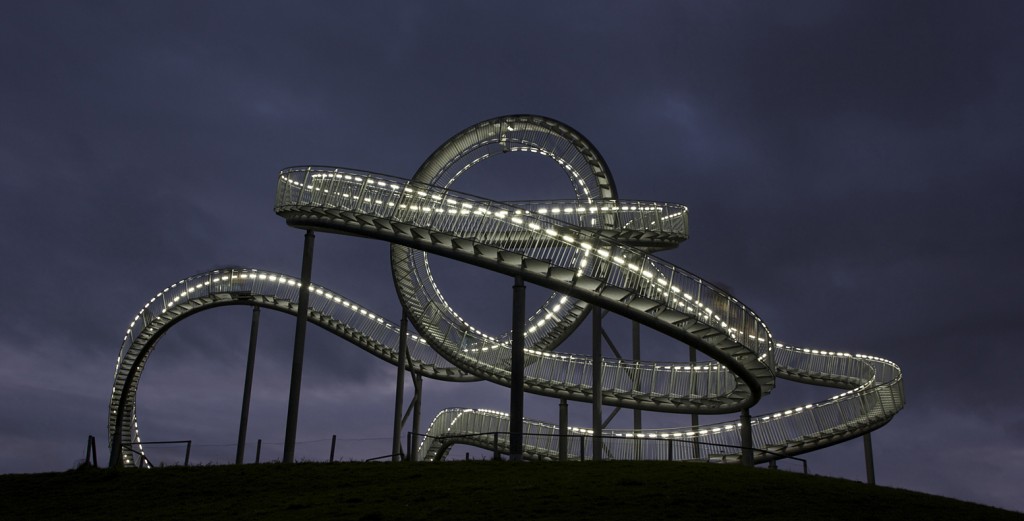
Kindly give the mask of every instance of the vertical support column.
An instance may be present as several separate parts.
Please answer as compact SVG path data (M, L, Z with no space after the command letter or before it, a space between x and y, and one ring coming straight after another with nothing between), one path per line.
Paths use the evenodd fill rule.
M593 428L592 459L599 462L602 458L603 444L601 438L603 429L602 406L602 377L603 369L602 346L602 309L595 306L592 310L593 319L592 336L592 366L593 370L592 379L592 418Z
M752 438L751 419L749 409L743 409L741 413L741 420L742 424L741 429L742 463L745 466L754 466L754 462L752 446Z
M689 359L691 370L691 379L695 373L692 369L697 364L697 352L695 348L691 346L689 349ZM693 455L693 459L701 460L700 453L701 449L699 444L695 442L692 445ZM691 416L691 425L696 431L699 424L699 415L694 412Z
M568 432L568 406L566 398L561 398L559 404L559 438L558 443L559 457L559 461L563 462L567 461L568 444L568 440L567 436Z
M329 459L329 463L333 463L335 459L336 439L336 434L332 435L330 452Z
M244 459L248 417L250 407L252 383L253 378L259 322L260 310L259 306L253 306L247 362L244 387L243 392L243 399L236 453L236 464L241 465Z
M640 351L640 324L634 320L632 323L632 359L639 364L641 358ZM634 434L642 430L642 410L636 407L633 411ZM638 438L634 438L635 448L634 460L641 460L643 455L642 441ZM634 391L640 391L639 379L640 375L639 368L634 375Z
M422 375L413 373L413 379L414 391L413 420L412 433L420 434L421 414L422 384ZM410 445L407 457L409 461L416 461L416 448Z
M398 350L397 373L393 430L392 461L397 462L401 460L401 442L402 412L404 404L404 390L405 374L408 352L407 342L408 322L407 311L403 308L400 326L400 334Z
M510 420L509 426L510 434L510 461L518 461L522 460L522 446L523 424L524 374L525 362L524 358L525 328L525 287L522 276L516 276L513 288L512 331Z
M640 324L635 321L632 324L632 356L633 360L639 362L640 360ZM634 430L638 431L642 429L642 411L639 409L634 409L633 416ZM635 390L639 390L638 382L634 381ZM635 378L639 377L638 373Z
M875 485L875 478L873 460L873 452L870 432L863 435L866 467L867 483L871 485Z
M291 379L283 457L282 463L293 463L297 433L297 423L302 374L302 370L309 300L309 288L311 281L311 274L315 236L313 230L307 230L305 235L300 287Z

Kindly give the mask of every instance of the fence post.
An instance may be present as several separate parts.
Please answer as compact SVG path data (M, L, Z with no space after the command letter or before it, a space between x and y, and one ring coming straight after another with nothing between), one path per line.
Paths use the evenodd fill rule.
M87 439L87 444L85 452L85 465L90 466L98 466L94 463L95 457L91 455L94 454L95 440L94 435L89 435Z
M585 439L586 439L585 435L581 435L580 438L580 461L585 461Z
M256 449L255 463L260 463L260 457L261 451L262 439L258 439Z
M187 442L186 449L184 465L187 467L189 464L192 442L193 441L189 440Z
M500 461L500 455L498 447L499 439L499 434L496 430L493 434L493 440L494 444L493 449L493 455L492 459L495 461Z
M329 462L333 463L335 460L336 437L336 436L336 434L332 436L330 453Z
M671 462L673 461L673 441L670 437L667 441L668 441L668 461Z
M408 461L414 461L417 459L413 456L412 449L413 443L412 445L413 432L409 431L407 434L407 454L409 454Z

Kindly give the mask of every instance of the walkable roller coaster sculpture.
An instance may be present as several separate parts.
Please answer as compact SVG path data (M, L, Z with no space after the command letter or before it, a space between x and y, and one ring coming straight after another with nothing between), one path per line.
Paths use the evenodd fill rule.
M227 304L271 309L306 318L297 320L296 353L284 461L292 459L305 323L313 323L414 375L455 382L485 380L511 387L511 414L477 409L445 409L436 416L409 457L421 460L444 459L453 444L471 444L525 459L581 459L588 441L593 459L667 459L754 463L769 462L863 436L886 424L905 404L901 372L895 363L873 356L795 347L776 342L761 318L737 299L698 277L651 254L680 244L688 235L687 209L679 204L620 200L608 166L587 139L566 125L543 116L517 115L494 118L469 127L448 140L426 160L411 180L343 168L295 166L279 173L275 210L291 226L306 230L302 278L237 267L187 277L156 294L132 320L119 350L108 417L111 465L145 465L136 411L136 392L145 363L163 333L188 315ZM314 231L356 235L391 242L391 268L404 315L396 325L339 294L309 282ZM497 202L451 190L457 180L485 159L508 152L530 152L553 159L571 180L576 200ZM513 331L494 337L468 323L448 305L432 275L427 252L513 277ZM602 315L609 312L633 321L635 343L640 326L662 332L690 351L688 362L655 362L601 357ZM696 415L741 413L730 421L670 429L604 430L600 406ZM748 410L775 387L776 378L844 390L829 400L751 417ZM522 391L563 399L559 425L522 419ZM594 356L558 353L557 349L588 315L593 316ZM590 402L595 423L586 429L566 426L565 400ZM533 315L524 313L523 282L553 291ZM407 331L406 320L411 321L419 335ZM711 360L697 363L696 350Z

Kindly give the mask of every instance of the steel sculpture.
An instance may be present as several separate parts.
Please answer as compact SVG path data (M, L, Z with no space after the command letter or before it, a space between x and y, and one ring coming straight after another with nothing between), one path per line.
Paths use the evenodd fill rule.
M775 341L763 321L741 301L698 277L651 254L675 246L688 237L687 209L679 204L620 200L609 169L595 148L575 130L549 118L518 114L486 120L455 135L429 157L411 180L334 167L294 167L280 171L275 210L291 226L307 230L307 251L311 251L313 231L352 234L390 242L394 283L404 311L418 333L406 334L407 346L400 351L400 327L335 292L308 282L311 267L303 260L303 279L252 269L216 270L186 278L160 292L145 305L129 326L118 355L108 418L112 465L138 466L142 452L135 403L139 377L159 337L181 319L206 309L227 305L253 306L299 315L287 438L294 438L304 323L315 324L392 364L403 362L414 375L450 381L485 380L562 400L560 425L521 419L521 408L512 414L478 409L446 409L435 417L412 456L420 460L443 459L453 444L470 444L528 459L580 459L588 443L597 459L666 459L758 463L803 453L862 436L886 424L905 405L900 367L879 357L788 346ZM431 272L427 254L439 255L498 272L553 292L539 309L519 320L523 335L490 335L469 324L447 303ZM549 157L566 173L576 193L576 200L504 203L457 192L451 186L481 161L507 152L527 152ZM652 362L558 353L557 349L590 312L594 315L595 353L600 353L601 313L616 313L641 326L654 329L711 358L706 362ZM600 405L683 414L741 413L739 419L670 429L602 430ZM773 388L777 378L843 390L831 399L750 418L749 409ZM595 422L589 429L565 426L565 399L595 404ZM522 362L516 363L514 346L522 339Z

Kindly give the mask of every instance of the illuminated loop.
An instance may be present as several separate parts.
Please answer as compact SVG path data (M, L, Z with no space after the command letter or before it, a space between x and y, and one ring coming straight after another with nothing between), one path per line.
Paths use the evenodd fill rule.
M565 173L580 205L617 200L617 193L609 169L595 148L580 134L565 124L541 116L520 115L500 117L481 122L463 130L448 140L429 156L411 181L450 190L458 179L484 160L508 153L533 153L549 158ZM445 341L432 335L437 321L452 325L456 330L468 330L503 343L510 342L510 331L495 339L465 321L446 300L431 273L426 252L393 243L391 258L398 296L406 309L417 310L430 307L441 315L428 317L423 313L412 313L410 318L417 328L438 345ZM527 318L525 345L539 349L553 349L573 331L588 310L587 303L553 292L542 306ZM576 249L547 244L540 247L525 240L517 250L525 256L538 259L571 256L570 264L577 268L580 260ZM588 214L588 219L575 219L577 224L584 224L592 228L615 228L617 219L613 213L598 219ZM552 206L567 206L562 202Z

